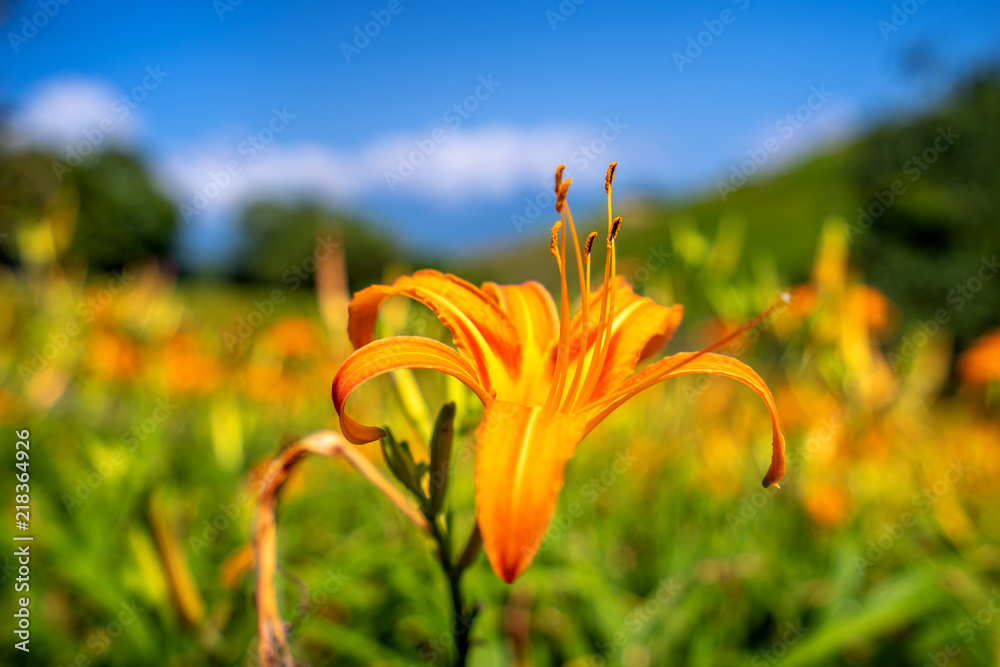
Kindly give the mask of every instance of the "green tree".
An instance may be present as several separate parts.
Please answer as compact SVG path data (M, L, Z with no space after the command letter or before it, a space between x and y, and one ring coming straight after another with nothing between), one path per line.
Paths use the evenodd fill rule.
M982 282L978 275L983 259L1000 253L1000 75L988 71L963 84L939 109L906 124L887 125L862 141L854 175L862 210L852 215L852 235L858 258L862 261L868 279L900 306L908 320L927 319L943 308L950 313L949 326L956 334L959 347L1000 321L1000 276L994 276L995 282Z
M252 204L241 212L238 223L242 238L242 247L235 264L235 274L238 279L265 282L279 282L291 267L302 264L304 259L312 256L318 244L329 237L336 239L343 243L348 269L349 283L352 291L382 280L386 267L404 259L404 255L386 232L370 224L331 210L320 204L309 202L290 204L264 201Z
M177 225L176 211L173 203L158 190L141 160L135 156L116 149L95 155L74 168L67 165L58 158L39 151L0 154L0 201L4 202L0 216L0 232L13 235L18 225L38 221L53 198L69 191L78 203L77 222L68 252L84 259L93 267L104 269L117 268L134 261L167 255L170 251ZM9 260L17 260L16 243L3 243L0 249Z

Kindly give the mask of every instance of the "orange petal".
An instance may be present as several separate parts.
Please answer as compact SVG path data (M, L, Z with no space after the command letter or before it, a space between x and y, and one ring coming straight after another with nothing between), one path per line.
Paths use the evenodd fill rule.
M416 336L396 336L372 342L357 350L343 363L333 380L332 395L335 408L339 415L342 434L353 444L362 444L376 440L386 435L382 429L363 425L347 416L344 407L351 393L364 382L377 376L395 370L406 368L417 368L441 371L454 376L472 389L484 403L492 398L478 381L474 369L453 348L434 340Z
M559 319L555 304L549 292L539 283L534 280L518 285L499 285L489 282L483 284L483 291L498 303L500 307L508 316L516 329L523 344L532 346L541 352L546 352L559 334Z
M619 389L591 405L593 411L587 425L587 431L593 428L610 413L631 397L659 382L682 375L707 373L724 376L741 382L752 389L766 404L772 420L772 456L770 465L763 481L765 487L777 484L785 474L785 442L781 430L775 401L767 385L759 375L743 362L728 356L711 353L698 353L684 352L667 357L653 364L621 385Z
M531 404L544 402L552 371L552 365L547 354L559 335L559 320L555 305L548 291L539 283L531 281L518 285L499 285L489 282L483 284L483 291L493 299L508 316L517 331L522 344L522 359L521 374L516 385L510 385L503 395L503 399Z
M624 277L619 276L615 284L615 308L608 356L591 399L595 400L618 388L623 380L631 374L639 362L655 353L672 338L683 317L683 306L678 304L671 307L663 307L647 297L638 296ZM586 347L582 342L583 326L582 309L577 312L570 325L570 369L574 368L581 349L588 355L588 365L597 339L601 302L601 289L591 293L588 306L590 317ZM556 349L549 353L555 355Z
M555 509L559 493L564 483L564 468L583 435L583 421L570 415L545 411L542 407L532 407L501 401L488 403L483 420L476 433L477 443L476 474L475 478L477 517L485 552L494 571L505 582L510 583L524 572L537 554Z
M498 372L505 371L508 376L516 376L520 368L521 348L516 329L496 302L475 286L452 275L432 270L421 270L410 276L399 277L391 286L373 285L358 292L349 304L348 334L356 349L371 343L379 305L390 295L403 295L419 301L430 308L451 333L456 346L477 369L480 382L487 387Z

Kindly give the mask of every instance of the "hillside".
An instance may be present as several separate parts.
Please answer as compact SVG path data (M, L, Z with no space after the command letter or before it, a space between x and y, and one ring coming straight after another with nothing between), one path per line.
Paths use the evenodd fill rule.
M655 248L674 253L667 269L649 277L647 286L670 279L674 298L688 298L696 310L700 308L699 289L685 290L682 283L721 279L760 284L763 278L781 286L807 280L821 225L832 216L843 218L850 227L852 263L899 307L905 321L915 324L945 309L959 348L1000 322L1000 293L977 273L982 269L992 278L990 259L1000 246L1000 75L988 70L964 82L937 107L917 118L886 120L852 142L754 178L723 201L713 184L689 199L620 202L617 213L623 216L627 230L619 237L619 262L625 275L638 269ZM472 279L516 282L536 277L554 287L557 276L545 246L535 243L443 264ZM729 252L723 273L699 256L721 246ZM591 214L578 223L582 229L600 229L604 221ZM870 218L859 218L859 208L872 212Z

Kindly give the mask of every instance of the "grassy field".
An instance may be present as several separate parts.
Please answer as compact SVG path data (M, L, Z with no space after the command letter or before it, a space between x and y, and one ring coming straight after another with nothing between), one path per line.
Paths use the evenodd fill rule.
M791 305L723 351L750 362L774 390L788 441L789 473L780 490L760 488L769 453L768 415L751 392L728 380L688 378L647 390L584 440L570 466L556 517L533 567L511 587L501 583L481 556L465 577L466 594L483 605L473 632L472 665L1000 665L1000 435L996 380L967 373L954 376L947 329L921 336L849 267L843 224L832 219L788 243L741 221L722 223L716 236L698 230L719 208L694 209L690 226L672 225L670 266L634 283L659 302L695 302L671 350L694 349L758 311L789 281L798 282ZM264 466L283 446L319 428L337 428L329 381L350 350L344 331L347 295L329 280L318 289L238 288L225 284L178 284L152 266L117 275L88 275L39 254L16 273L0 269L0 374L0 420L9 445L5 488L14 496L15 431L30 430L31 654L24 657L9 638L0 650L2 664L93 665L255 665L255 612L248 546ZM307 460L282 491L278 517L280 608L300 660L312 665L449 664L449 593L429 542L348 466L329 460ZM432 425L400 402L395 382L383 377L354 399L358 413L409 438L419 457ZM473 395L429 373L417 375L430 413L447 400L458 400L456 457L465 452L482 411ZM472 457L465 456L454 479L447 506L456 535L468 534L473 523ZM623 274L638 276L653 231L623 235ZM405 330L416 312L393 302L382 319L385 332ZM843 194L831 189L828 200L800 202L811 212L846 212ZM798 174L819 179L836 166L820 161ZM15 558L2 559L4 586L14 588ZM910 348L880 346L889 332L902 333ZM748 211L757 205L754 190L736 194ZM6 595L3 610L9 629L16 602ZM377 444L362 451L382 466ZM979 358L997 358L984 344Z

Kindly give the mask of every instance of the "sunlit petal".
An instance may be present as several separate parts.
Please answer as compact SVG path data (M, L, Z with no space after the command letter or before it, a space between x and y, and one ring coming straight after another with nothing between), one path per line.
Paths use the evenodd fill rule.
M484 384L502 375L517 376L521 361L521 347L515 327L496 302L475 286L452 275L432 270L421 270L410 276L399 277L391 286L373 285L358 292L349 305L348 334L356 349L371 342L379 307L385 298L394 295L406 296L427 305L451 332L455 345L478 370L480 379Z
M637 296L626 279L620 276L615 285L615 314L612 324L608 355L593 393L591 400L597 399L618 388L622 381L632 373L638 363L661 349L673 336L683 317L683 306L663 307L647 297ZM583 344L583 324L582 309L577 312L570 325L570 368L575 368L581 349L587 356L585 361L589 367L592 359L597 335L601 298L601 290L595 290L590 296L589 312L591 321L587 327L587 343Z
M592 404L587 427L588 432L609 414L631 397L661 381L687 374L712 374L724 376L741 382L752 389L763 400L769 411L772 422L772 454L771 463L763 482L765 487L776 484L785 474L785 443L780 427L776 404L770 391L762 378L746 364L732 357L711 353L696 353L684 352L667 357L653 364L621 385L619 389Z
M347 416L344 406L351 393L365 382L384 373L405 368L417 368L435 370L450 374L471 388L485 404L491 397L479 381L474 370L465 359L449 346L428 338L412 336L397 336L375 341L355 351L339 369L333 381L332 394L334 406L340 418L341 432L352 443L361 444L377 440L386 435L382 429L363 425Z
M485 550L494 572L506 582L511 582L523 573L533 560L545 535L563 485L565 466L583 435L583 423L567 414L548 412L541 407L530 407L513 403L496 401L488 405L483 421L477 431L476 494L477 517Z
M483 284L483 291L496 301L503 311L507 313L525 347L532 347L541 352L547 351L558 335L559 320L555 304L549 292L538 282L530 281L519 285L499 285L489 282Z
M559 334L559 320L555 305L548 291L539 283L532 281L519 285L499 285L487 282L483 286L483 291L493 298L508 316L516 329L522 342L522 366L519 382L506 393L505 399L516 400L529 404L541 402L544 398L554 362L547 354Z

